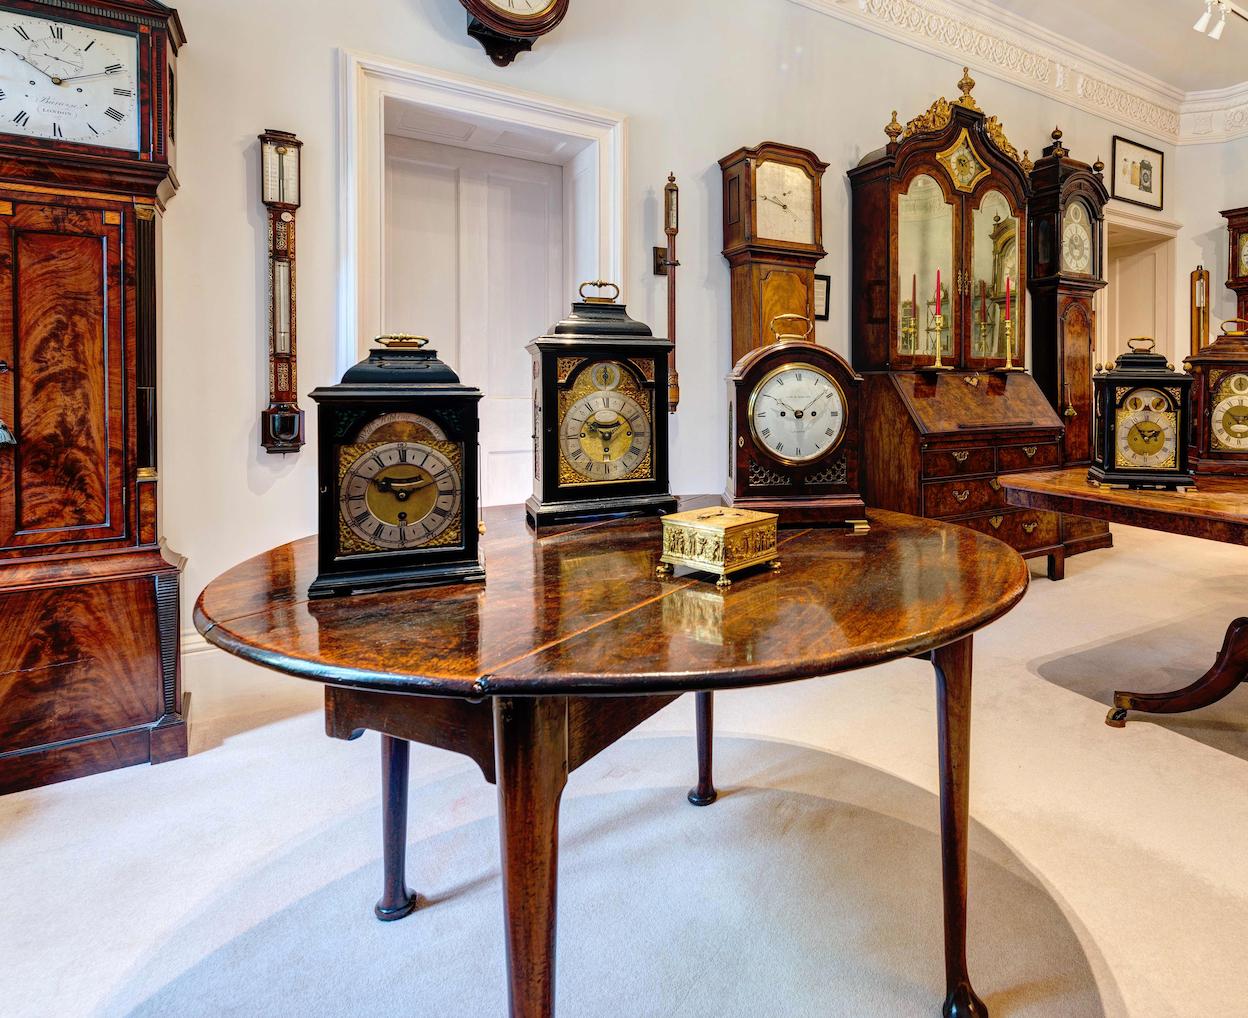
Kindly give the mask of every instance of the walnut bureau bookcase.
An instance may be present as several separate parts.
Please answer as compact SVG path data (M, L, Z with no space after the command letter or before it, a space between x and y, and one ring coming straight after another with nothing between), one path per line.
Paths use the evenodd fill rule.
M6 0L0 6L0 33L8 60L0 69L0 360L0 415L12 436L0 448L0 793L144 762L159 763L187 753L186 704L180 688L178 633L180 558L162 549L157 530L157 229L165 204L175 191L175 57L185 39L177 12L154 0Z
M1057 514L1008 507L1002 489L1001 474L1062 463L1063 423L1033 378L1025 372L1028 214L1031 163L1012 146L996 116L987 116L971 94L975 83L965 68L957 100L940 99L903 127L895 116L885 129L889 142L849 172L852 195L852 351L854 368L863 375L864 464L867 505L956 522L1003 539L1026 557L1048 556L1050 578L1061 579L1066 555Z

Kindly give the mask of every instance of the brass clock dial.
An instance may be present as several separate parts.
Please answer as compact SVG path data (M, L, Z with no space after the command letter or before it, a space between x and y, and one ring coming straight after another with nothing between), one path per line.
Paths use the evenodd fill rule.
M401 550L425 547L438 541L459 521L463 482L455 452L418 441L394 441L376 445L359 445L343 447L340 498L343 546L357 552L370 547L383 550Z
M814 206L814 180L799 166L768 160L758 164L755 179L756 227L759 238L809 245L815 241Z
M844 395L836 381L823 371L808 364L795 363L779 366L763 378L751 395L749 407L750 426L756 442L778 460L791 464L807 463L818 459L835 449L843 436L846 423L846 404Z
M1062 247L1062 261L1064 270L1073 273L1086 274L1090 272L1092 260L1092 239L1091 226L1087 211L1082 203L1076 201L1070 205L1066 211L1063 222Z
M1172 469L1177 463L1178 441L1177 415L1172 402L1160 392L1150 389L1138 389L1129 394L1119 409L1116 420L1115 460L1118 467L1140 469Z
M1212 409L1211 426L1214 447L1239 452L1248 451L1248 375L1237 373L1228 378L1218 389L1219 400Z
M599 483L631 479L650 457L652 428L648 413L638 400L640 393L632 390L631 376L622 365L614 362L601 362L586 370L572 393L560 425L560 445L563 459L576 477L586 482Z

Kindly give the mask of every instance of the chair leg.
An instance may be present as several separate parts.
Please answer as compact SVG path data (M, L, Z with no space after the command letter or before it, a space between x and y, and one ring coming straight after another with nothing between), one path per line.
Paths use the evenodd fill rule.
M383 835L384 880L383 894L374 909L377 919L384 921L394 921L406 917L420 905L421 899L406 887L405 874L410 743L405 740L382 735Z
M713 783L713 728L714 692L697 692L696 697L696 733L698 764L698 781L696 787L688 792L688 801L695 806L708 806L716 801L718 794Z

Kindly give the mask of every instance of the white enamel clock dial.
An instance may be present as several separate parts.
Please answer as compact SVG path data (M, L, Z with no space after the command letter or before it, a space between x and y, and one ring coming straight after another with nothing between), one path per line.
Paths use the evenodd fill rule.
M57 21L0 9L0 132L44 139L76 142L134 151L139 148L138 44L135 36Z
M769 374L758 385L751 397L749 411L751 429L758 444L782 462L805 463L818 459L835 448L843 435L846 423L845 398L836 382L822 371L807 364L784 365Z
M1158 469L1173 467L1177 464L1177 417L1170 402L1161 393L1151 389L1139 389L1129 394L1118 411L1116 422L1116 465L1121 468Z
M1086 210L1082 203L1076 201L1066 211L1063 223L1062 246L1062 262L1065 271L1083 274L1090 272L1092 259L1092 238L1090 221Z
M1213 409L1211 414L1213 434L1222 448L1238 451L1248 451L1248 375L1238 374L1231 377L1223 391L1226 395Z
M1239 244L1238 263L1239 261L1238 271L1240 276L1248 276L1248 234L1245 234L1240 237Z
M814 182L802 167L765 160L758 165L755 178L756 228L758 238L801 244L815 243Z
M556 0L487 0L487 3L501 13L513 16L526 17L534 17L545 13L555 4Z
M340 486L340 507L344 524L366 545L385 550L399 550L422 547L443 533L459 515L463 484L454 464L441 451L419 442L390 442L366 451L347 467Z

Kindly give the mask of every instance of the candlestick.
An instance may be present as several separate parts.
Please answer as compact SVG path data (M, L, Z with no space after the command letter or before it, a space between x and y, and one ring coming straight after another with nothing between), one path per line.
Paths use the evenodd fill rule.
M942 358L944 315L938 312L932 318L932 325L929 329L929 333L935 332L935 361L929 366L929 370L953 370L953 365L944 364Z
M1006 345L1006 360L1003 371L1022 371L1026 369L1023 366L1014 364L1013 360L1014 338L1014 322L1008 318L1003 322L1004 326Z
M987 299L986 282L981 279L981 298L980 319L981 323L986 322L987 318L986 312L987 304Z

